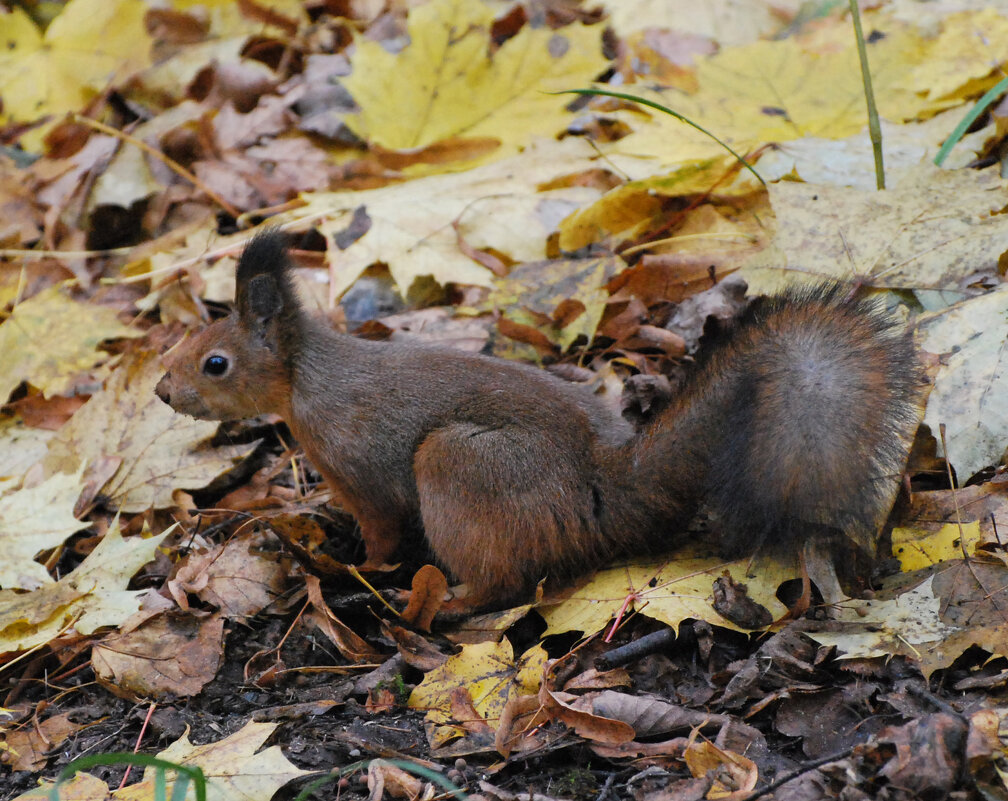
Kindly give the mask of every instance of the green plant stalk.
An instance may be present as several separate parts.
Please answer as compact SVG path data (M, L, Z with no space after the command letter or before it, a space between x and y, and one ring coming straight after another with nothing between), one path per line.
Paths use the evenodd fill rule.
M735 158L741 165L752 173L765 188L766 183L750 164L727 144L715 135L683 115L659 103L635 95L608 90L596 89L570 89L557 92L551 94L563 94L567 93L583 95L593 95L606 96L625 100L649 107L667 114L696 129L716 142Z
M857 0L849 0L850 7L860 62L867 109L869 133L872 144L875 166L877 190L885 189L885 182L881 131L878 113L873 91L865 41L863 34Z
M980 115L999 97L1008 89L1008 77L1005 77L983 95L976 104L963 118L945 141L935 157L934 163L940 167L954 146L958 143Z

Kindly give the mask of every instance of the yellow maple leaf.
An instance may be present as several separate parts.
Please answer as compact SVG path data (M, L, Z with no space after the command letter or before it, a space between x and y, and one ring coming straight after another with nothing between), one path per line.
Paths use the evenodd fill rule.
M546 239L564 216L598 197L601 191L587 187L565 186L541 190L540 186L559 176L575 174L597 166L598 153L584 140L568 139L561 141L536 141L520 155L455 174L435 175L373 190L305 194L306 206L282 218L291 222L301 219L323 219L318 228L333 241L350 225L355 213L365 213L369 228L348 245L331 247L331 298L338 298L372 263L385 262L399 289L405 294L418 276L431 276L438 282L490 286L493 274L459 249L460 236L472 247L504 253L516 262L546 258Z
M633 93L665 105L721 138L741 153L768 142L782 142L809 136L840 138L856 133L867 125L863 85L855 44L847 22L838 20L812 40L791 38L728 48L696 62L697 92L670 89L660 92L633 89ZM885 35L870 43L868 52L877 104L883 117L898 122L931 113L949 105L949 101L928 101L906 83L906 75L930 55L927 41L920 31L874 14L864 24ZM667 115L643 115L636 111L624 114L635 132L602 149L609 152L656 155L669 165L724 156L724 149L709 137Z
M499 642L486 642L463 646L461 652L451 657L442 665L428 672L421 683L413 691L408 702L409 708L427 710L428 736L433 747L439 747L449 740L464 734L462 727L449 725L452 720L451 694L461 685L467 688L476 710L495 730L507 701L514 695L533 695L538 691L547 657L545 650L540 646L534 646L516 662L511 644L505 637Z
M979 521L971 521L959 526L953 523L943 525L937 532L923 532L911 528L895 527L892 532L892 550L899 562L902 571L907 572L931 566L940 562L963 558L963 548L959 541L965 540L966 550L969 554L974 554L976 545L981 538Z
M10 316L0 327L0 403L5 402L20 381L27 381L49 397L72 389L72 381L77 374L93 367L107 357L96 351L97 345L105 339L141 336L140 332L120 323L114 310L106 307L75 302L57 287L51 287L17 305Z
M110 83L148 64L150 39L143 23L147 7L143 0L70 0L43 34L25 12L17 8L0 16L0 97L3 101L0 122L28 122L80 109ZM22 146L38 148L45 129L32 131L21 138Z
M742 631L746 630L720 615L713 606L713 583L727 571L735 582L747 585L749 598L767 608L775 620L787 611L775 594L781 583L798 575L796 568L775 559L760 557L758 567L753 568L751 560L727 562L720 558L679 554L665 561L639 561L599 571L586 583L570 593L566 599L539 610L547 623L546 635L574 631L592 633L600 630L624 608L641 611L648 616L660 620L677 630L682 620L688 618L704 620L715 625Z
M435 0L411 10L408 21L409 45L394 55L377 42L359 39L352 62L354 72L343 81L362 111L347 117L346 124L361 138L389 149L417 149L452 136L497 138L502 144L495 156L506 155L528 142L532 133L548 134L561 130L572 116L565 108L571 98L545 94L586 84L599 74L607 64L601 53L601 26L571 25L559 30L526 26L491 55L492 8L478 0Z

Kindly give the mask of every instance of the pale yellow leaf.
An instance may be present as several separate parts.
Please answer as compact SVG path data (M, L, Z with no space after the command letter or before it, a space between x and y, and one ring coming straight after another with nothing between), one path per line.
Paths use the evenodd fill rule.
M647 28L661 28L708 37L723 46L744 44L779 31L787 17L795 15L800 5L800 0L776 0L770 3L765 0L708 0L702 4L690 0L601 0L600 4L608 13L608 21L620 37Z
M930 44L928 58L914 67L907 77L908 85L929 99L952 96L968 85L975 93L977 87L969 82L987 78L991 86L1001 78L997 71L1008 59L1008 17L1005 8L997 9L989 7L949 15L942 21L941 32Z
M830 631L808 631L809 636L824 645L837 647L840 658L857 658L890 657L895 654L918 656L957 630L941 621L941 601L932 590L933 577L929 577L916 587L893 598L882 600L851 600L835 606L837 618Z
M857 189L783 181L769 186L770 198L776 218L777 232L771 247L753 257L741 272L754 293L770 293L790 283L864 277L883 286L916 290L958 290L964 277L981 271L996 275L999 255L1008 249L1008 216L1000 214L1008 184L995 170L942 170L929 164L890 174L891 189L867 193ZM943 298L937 296L925 302L942 305L958 298L958 293Z
M857 134L838 139L807 137L784 142L764 153L756 164L756 169L767 182L796 177L809 184L829 184L854 187L867 192L876 191L876 179L873 150L866 128ZM943 143L963 117L962 109L957 108L939 114L926 121L901 124L881 122L883 159L887 175L887 183L892 189L895 173L932 161ZM981 153L987 141L996 135L995 125L988 125L961 138L942 166L945 170L965 167Z
M867 123L860 66L848 19L835 18L814 29L815 36L789 38L728 48L696 62L696 92L672 89L651 93L644 87L629 87L630 92L658 101L716 135L742 154L768 142L778 143L808 137L839 139L859 133ZM918 89L907 85L907 73L937 54L940 47L915 28L878 14L867 14L864 27L879 34L867 45L875 95L882 118L895 122L926 117L961 101L950 99L926 99ZM668 164L681 164L725 155L724 148L702 133L669 116L654 112L637 110L618 113L635 132L603 148L607 151L640 156L652 155Z
M109 789L104 781L86 772L78 772L72 777L61 783L59 787L59 798L63 801L106 801L109 797ZM43 780L40 786L15 797L11 801L49 801L54 783Z
M272 735L278 724L249 721L244 727L224 739L202 745L193 745L185 734L156 756L160 759L201 768L207 779L207 801L269 801L282 786L312 772L298 769L286 759L278 745L259 751L263 743ZM155 769L146 768L142 782L153 789ZM171 797L173 782L169 780L167 793Z
M137 536L123 540L116 522L95 548L76 569L56 582L27 593L0 589L0 654L19 652L46 643L68 630L90 635L99 627L117 625L138 611L149 590L131 591L126 589L133 575L145 564L152 560L156 550L170 529L152 537Z
M45 456L49 442L55 434L53 431L26 426L20 418L13 417L0 419L0 479L20 479L26 470Z
M937 439L941 424L945 424L950 460L963 481L989 465L996 465L1002 460L1008 438L1008 354L1005 343L1008 339L1008 285L1003 284L990 292L961 302L922 324L923 337L921 348L943 356L928 401L924 419ZM989 250L987 260L994 260L1008 248L1008 235L1003 233L995 239L992 233L979 246ZM972 243L961 243L961 249L974 253ZM996 225L1004 215L999 214L991 221ZM961 214L961 206L958 198L955 207ZM972 267L977 270L982 266L973 261ZM967 263L960 270L967 276Z
M3 32L3 46L0 50L0 96L3 100L0 122L26 122L81 109L105 87L148 63L150 41L143 20L148 6L141 0L70 0L43 35L20 8L0 15L0 28ZM21 138L21 143L30 148L39 147L45 129L33 131Z
M59 546L73 533L89 525L74 518L73 509L82 488L80 471L75 475L57 473L35 487L0 494L0 551L5 556L0 561L0 588L35 589L53 581L44 566L33 560L37 553Z
M303 196L308 205L282 219L322 218L319 227L331 240L348 227L358 208L371 220L369 230L342 250L332 244L327 253L331 259L331 297L338 298L372 263L386 263L399 288L405 293L418 276L432 276L437 282L490 286L493 274L462 252L457 238L461 235L471 247L499 251L517 262L546 258L546 239L566 215L600 196L599 190L585 187L568 187L539 191L540 186L559 176L574 174L599 166L598 153L584 140L567 139L560 142L538 142L520 155L457 174L431 176L383 188L357 192L314 193Z

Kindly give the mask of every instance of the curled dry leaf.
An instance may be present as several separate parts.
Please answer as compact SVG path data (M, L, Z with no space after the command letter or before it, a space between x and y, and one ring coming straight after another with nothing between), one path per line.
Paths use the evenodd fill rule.
M395 642L404 661L411 666L426 672L442 665L449 657L436 648L432 643L419 634L401 626L390 625L386 620L382 622L382 632Z
M626 744L634 739L634 730L632 726L624 722L597 715L585 708L584 701L568 693L549 690L545 681L539 691L539 700L549 717L565 724L579 735L589 740L610 745Z
M401 616L405 622L412 624L424 631L430 631L430 627L435 615L444 603L448 587L448 583L443 573L436 567L432 565L425 565L418 570L413 579L410 599Z
M539 728L550 720L537 696L523 696L517 695L509 698L502 711L494 740L494 747L506 760L511 754L532 751L541 746L543 739Z
M345 658L356 663L382 661L383 657L336 616L323 599L319 578L310 575L305 577L309 600L313 609L311 617L317 627L325 633Z
M417 777L401 768L382 759L373 759L368 766L367 781L369 792L369 801L380 801L384 798L386 793L393 798L407 798L413 801L429 801L433 796L435 791L432 784L424 782Z
M700 730L707 727L720 727L731 721L729 716L691 709L663 701L657 698L641 695L632 695L607 690L593 695L591 699L593 712L604 717L625 722L633 728L637 738L650 737L675 731Z

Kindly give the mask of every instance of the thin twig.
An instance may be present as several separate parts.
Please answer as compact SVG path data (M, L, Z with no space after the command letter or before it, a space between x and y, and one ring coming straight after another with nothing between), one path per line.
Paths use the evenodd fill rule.
M212 190L196 176L181 165L160 151L152 147L145 142L131 135L93 119L77 114L72 114L73 120L107 135L120 139L137 147L152 157L164 163L167 167L202 191L231 216L236 219L240 216L241 212Z

